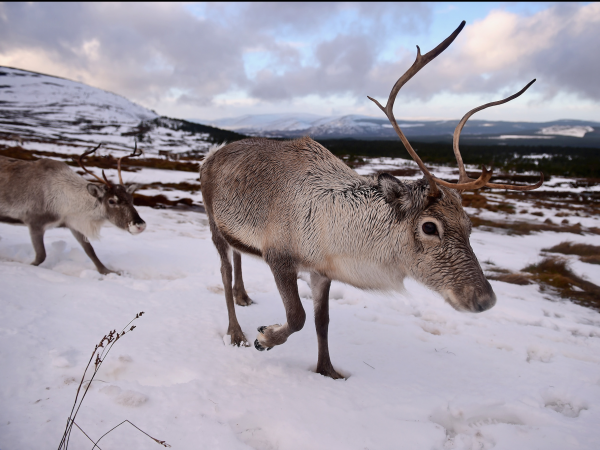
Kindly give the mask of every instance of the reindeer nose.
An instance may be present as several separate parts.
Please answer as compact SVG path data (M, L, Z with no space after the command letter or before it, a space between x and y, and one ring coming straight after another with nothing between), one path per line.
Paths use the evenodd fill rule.
M138 234L144 231L146 227L146 223L143 221L136 223L130 223L128 230L131 234Z
M474 312L482 312L487 310L491 308L495 305L496 301L496 296L489 282L485 279L485 285L481 291L476 291L472 299Z

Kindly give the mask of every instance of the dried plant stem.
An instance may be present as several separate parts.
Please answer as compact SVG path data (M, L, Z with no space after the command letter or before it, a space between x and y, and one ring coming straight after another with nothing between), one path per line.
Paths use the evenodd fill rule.
M75 423L75 419L91 385L102 364L116 342L125 334L134 330L136 326L131 324L145 313L140 311L119 333L114 330L105 335L95 347L87 364L76 392L76 396L69 416L63 436L59 445L58 450L67 450L73 425L80 429L82 432L94 445L93 449L99 448L98 443L103 437L124 423L128 423L158 443L166 447L171 447L167 443L154 438L139 428L128 420L122 422L103 435L95 442L91 439L85 431ZM92 363L94 360L94 371L84 387L86 375ZM84 386L83 393L79 396Z

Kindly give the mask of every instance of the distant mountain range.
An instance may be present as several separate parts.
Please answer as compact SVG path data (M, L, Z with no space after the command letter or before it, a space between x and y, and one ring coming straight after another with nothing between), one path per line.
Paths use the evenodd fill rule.
M71 147L73 153L79 152L80 148L103 143L106 149L129 151L137 138L143 151L152 154L167 152L190 156L203 154L213 143L238 140L246 135L272 137L293 138L308 135L318 139L398 139L386 118L355 115L330 117L307 114L281 114L251 115L211 121L182 120L164 117L121 96L74 81L24 70L0 66L0 141L9 146L21 141L26 149L28 142L35 142L36 149L52 151L55 146ZM565 120L542 123L489 121L473 120L468 122L461 136L461 143L495 145L558 145L576 147L600 147L600 122ZM438 121L416 121L399 119L399 124L407 136L416 142L450 141L458 120Z
M136 139L145 153L156 154L162 152L202 154L215 142L232 141L243 137L237 133L183 120L164 117L121 96L74 81L18 69L0 66L0 140L12 145L20 141L26 149L30 143L35 143L36 149L51 151L57 146L71 148L73 153L81 151L80 147L86 147L103 143L106 149L130 151Z
M388 119L361 115L352 115L329 117L307 114L266 114L264 115L250 115L204 122L216 127L256 136L293 138L307 135L317 139L334 139L347 138L371 140L376 139L398 139ZM551 145L586 146L600 147L600 122L573 120L560 120L541 123L470 120L462 131L461 142L495 145L501 144L538 145L542 144ZM404 120L398 119L399 126L407 136L419 141L451 141L454 130L460 120L424 121Z

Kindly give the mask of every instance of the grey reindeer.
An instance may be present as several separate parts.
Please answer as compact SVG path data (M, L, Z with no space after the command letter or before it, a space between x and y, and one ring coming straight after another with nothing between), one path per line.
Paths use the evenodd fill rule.
M102 170L104 180L86 169L83 163L83 158L95 152L100 146L82 154L78 160L80 166L87 173L95 177L101 184L90 183L70 169L66 163L49 159L40 159L36 161L25 161L0 156L0 222L26 225L29 229L36 255L33 265L37 266L45 260L44 232L53 227L65 227L69 229L101 274L115 273L104 266L97 256L89 240L98 237L102 225L107 221L135 235L143 232L146 226L134 207L132 194L138 186L134 184L125 187L121 174L121 160L129 156L137 156L141 154L136 147L133 154L118 159L118 168L119 184L110 183Z
M402 290L404 277L411 277L438 293L457 310L475 312L485 311L495 305L496 297L479 264L469 242L471 223L462 206L460 192L484 187L529 190L542 186L543 178L534 186L518 186L489 183L492 173L484 168L476 181L468 177L458 147L459 135L468 118L479 110L509 101L523 93L531 84L518 93L506 99L476 108L465 115L454 132L454 149L460 173L459 183L450 183L436 177L429 172L396 123L392 110L399 89L423 67L448 47L464 27L464 21L448 38L427 54L421 55L419 50L414 64L394 85L385 108L373 100L384 111L401 140L424 174L424 178L414 182L403 182L386 173L375 176L360 176L322 146L308 137L285 142L254 138L234 142L208 154L201 167L201 188L213 240L221 259L221 272L229 318L228 334L233 345L249 345L237 320L234 303L244 306L252 303L244 289L240 253L246 253L263 258L271 269L286 311L286 323L260 327L255 346L258 350L270 349L285 342L291 334L303 328L306 316L298 294L297 277L299 272L309 272L318 342L318 361L316 372L335 379L342 378L332 365L328 349L329 293L331 281L336 280L365 290ZM233 288L230 249L233 255L234 283Z

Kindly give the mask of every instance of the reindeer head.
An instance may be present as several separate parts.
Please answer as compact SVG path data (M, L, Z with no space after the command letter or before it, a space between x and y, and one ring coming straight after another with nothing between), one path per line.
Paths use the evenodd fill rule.
M128 231L132 234L138 234L144 231L146 227L146 223L141 219L133 205L133 193L139 186L136 184L125 186L121 174L121 160L129 156L137 156L141 155L141 150L138 154L137 144L132 154L118 159L118 166L119 184L111 184L102 170L103 179L86 169L83 164L83 158L88 155L96 151L100 145L92 150L84 153L80 156L78 161L83 170L94 177L102 183L100 185L92 183L87 185L88 192L100 202L105 218L118 227Z
M459 148L460 133L469 118L478 111L510 101L524 93L536 80L531 82L519 92L503 100L482 105L468 112L459 123L454 131L453 146L460 174L458 183L451 183L435 177L425 166L397 124L393 112L393 106L399 90L423 67L446 49L460 33L465 25L464 21L453 33L433 50L422 56L417 45L417 57L414 63L393 87L385 108L376 100L368 96L386 115L404 145L423 173L425 178L417 182L403 183L387 173L378 176L379 188L388 203L394 207L399 218L409 229L409 252L413 262L408 269L414 278L439 293L456 309L477 312L487 310L495 304L496 297L479 264L469 243L471 224L462 206L460 192L485 187L500 188L516 190L531 190L540 187L543 182L543 174L537 184L530 186L519 186L489 183L492 173L484 167L477 181L467 176Z

